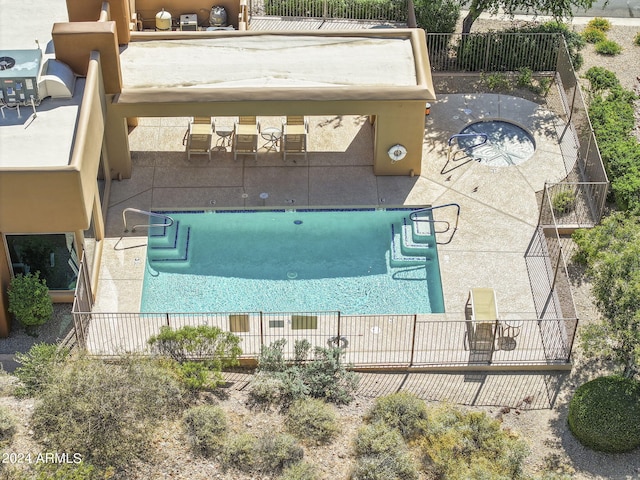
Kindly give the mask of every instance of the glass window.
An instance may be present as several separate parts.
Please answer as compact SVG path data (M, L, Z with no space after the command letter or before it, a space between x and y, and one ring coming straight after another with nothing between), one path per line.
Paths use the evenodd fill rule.
M5 235L13 272L15 274L40 272L40 277L45 279L49 290L71 290L75 289L78 272L78 258L74 243L74 233L53 234Z

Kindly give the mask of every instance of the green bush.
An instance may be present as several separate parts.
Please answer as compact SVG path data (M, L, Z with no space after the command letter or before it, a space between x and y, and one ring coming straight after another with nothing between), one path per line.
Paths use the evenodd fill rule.
M0 445L5 445L11 442L16 431L17 421L10 411L4 406L0 406Z
M607 39L606 35L603 30L591 27L587 27L581 34L583 39L588 43L596 44L596 43L604 41Z
M221 453L221 464L225 470L233 468L247 472L252 472L259 461L255 454L257 439L248 433L243 433L229 437L225 443Z
M148 342L156 353L173 359L181 363L195 359L207 359L221 367L237 365L237 357L242 353L239 346L240 338L230 332L226 332L219 328L212 326L201 325L196 327L188 326L175 330L168 326L162 327L159 334L151 337Z
M640 32L638 32L634 37L633 43L637 46L640 46Z
M54 371L59 368L67 360L69 353L68 349L60 348L54 344L39 343L34 345L25 353L16 353L15 360L22 365L14 371L14 375L20 380L21 384L15 391L16 396L21 397L26 397L39 394L48 384L52 379Z
M284 372L258 372L251 379L248 402L251 407L256 408L261 408L266 410L277 405L283 410L287 410L293 402L299 399L308 397L310 390L304 382L298 367L292 367Z
M282 474L279 478L282 480L320 480L320 475L316 466L303 461L289 466L284 469Z
M11 281L8 291L8 311L13 314L18 321L27 327L33 327L42 325L48 321L53 314L53 304L45 280L40 278L40 271L33 274L29 273L25 275L21 274L16 275Z
M314 442L320 444L325 444L330 442L340 430L336 414L332 406L319 399L309 398L297 400L289 409L285 419L285 424L289 432L304 441Z
M355 441L355 452L358 457L370 457L385 454L392 454L406 449L406 445L398 429L389 427L385 422L378 422L366 425L358 430Z
M201 405L188 409L183 416L183 422L192 446L196 452L209 456L220 451L224 443L227 430L227 423L224 411L219 407L211 405Z
M571 431L582 444L595 450L614 453L632 451L640 445L640 381L614 376L597 378L578 387L571 400L569 406L568 423Z
M498 72L482 76L483 80L488 89L492 91L500 91L511 90L511 83L509 79L506 74Z
M428 410L424 401L412 394L407 392L397 393L377 398L373 406L367 416L370 422L383 422L392 428L397 428L403 437L408 440L412 439L422 434L427 430L428 414Z
M454 33L458 19L460 15L460 3L452 0L415 0L414 5L417 26L423 29L428 33Z
M601 17L595 17L588 22L587 27L588 28L599 30L603 32L608 32L611 28L611 23L608 19Z
M553 195L551 201L553 210L556 215L562 215L570 212L574 209L575 205L575 200L574 193L569 190L561 190Z
M320 398L335 404L349 404L354 398L354 394L358 387L359 377L355 372L348 371L341 359L345 352L339 347L330 348L315 347L312 360L305 364L301 370L303 383L309 387L309 395L316 398Z
M589 68L585 74L585 78L590 82L590 90L597 93L612 89L619 86L620 83L614 72L612 72L602 67L595 66L590 68Z
M358 458L349 478L352 480L414 480L418 478L418 471L413 461L408 453L405 452L401 454L395 454L387 453L374 456L367 456Z
M421 440L421 444L426 469L437 478L478 478L514 480L524 478L523 463L528 453L528 446L514 434L502 428L498 421L489 417L484 412L465 412L446 405L430 410L428 430Z
M458 67L464 70L473 71L516 71L524 67L529 68L534 71L555 71L556 65L556 54L560 43L556 36L538 36L529 34L536 33L554 33L562 35L566 41L569 53L574 69L578 70L584 61L579 51L586 45L580 34L574 32L565 24L553 21L542 24L533 24L480 34L465 36L457 47ZM491 52L490 57L485 57L484 52ZM512 34L507 37L505 33Z
M56 451L80 453L88 461L99 467L122 467L145 452L155 428L165 415L175 415L184 404L184 392L178 381L156 362L139 358L124 358L118 364L108 363L95 359L80 357L67 360L52 372L52 377L40 394L32 416L31 422L38 437L47 439L47 446Z
M622 48L619 44L614 41L610 40L600 40L595 45L595 51L599 54L612 56L620 54L622 52Z
M94 466L83 461L79 463L46 463L38 464L35 477L29 477L29 480L101 480L109 478L109 473L105 471L102 475Z

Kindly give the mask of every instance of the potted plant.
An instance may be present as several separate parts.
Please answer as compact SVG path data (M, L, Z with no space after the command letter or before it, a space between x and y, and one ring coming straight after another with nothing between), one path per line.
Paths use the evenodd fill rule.
M16 275L12 280L8 289L9 312L23 325L29 334L32 334L35 327L42 325L50 319L53 313L53 306L45 280L40 278L40 271L33 274L29 273L25 275L21 274Z

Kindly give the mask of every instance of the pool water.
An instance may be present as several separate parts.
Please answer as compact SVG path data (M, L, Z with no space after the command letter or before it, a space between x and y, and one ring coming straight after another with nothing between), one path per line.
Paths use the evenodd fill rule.
M141 310L147 312L291 312L340 311L345 314L387 314L435 313L444 311L436 245L428 220L414 225L409 218L412 209L402 209L296 210L167 212L174 220L172 227L154 227L150 229Z
M487 142L480 146L475 146L480 142L481 137L468 136L459 138L458 142L461 148L466 149L468 153L482 164L495 167L518 165L531 158L535 152L535 142L532 136L524 129L510 122L499 120L487 120L473 123L464 128L460 134L486 134Z

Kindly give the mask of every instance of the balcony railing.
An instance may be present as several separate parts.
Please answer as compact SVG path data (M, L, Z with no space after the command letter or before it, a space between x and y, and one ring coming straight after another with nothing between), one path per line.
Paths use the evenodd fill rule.
M328 19L373 20L383 20L391 22L407 23L408 0L250 0L250 16L300 17Z

